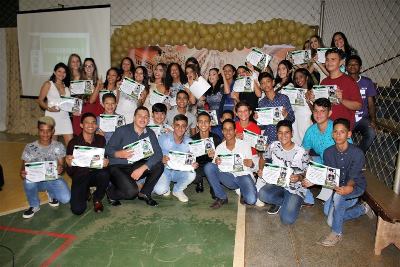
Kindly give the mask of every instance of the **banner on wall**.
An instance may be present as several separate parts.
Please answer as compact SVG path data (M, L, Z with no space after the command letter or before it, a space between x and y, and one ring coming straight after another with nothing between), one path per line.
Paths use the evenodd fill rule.
M193 48L191 49L184 45L177 45L173 46L165 46L161 47L157 46L151 46L143 48L138 48L130 49L128 55L134 61L136 65L144 65L149 71L149 75L152 75L153 66L161 62L168 64L172 62L179 63L182 67L188 57L194 57L198 60L201 67L201 75L204 77L208 77L208 70L214 67L221 69L224 65L229 63L237 67L245 64L246 56L251 52L251 48L249 49L246 48L239 51L235 49L232 52L202 49L200 50ZM293 50L295 46L287 45L274 45L270 46L266 45L260 50L273 57L269 65L275 72L277 66L281 60L285 59L287 52Z

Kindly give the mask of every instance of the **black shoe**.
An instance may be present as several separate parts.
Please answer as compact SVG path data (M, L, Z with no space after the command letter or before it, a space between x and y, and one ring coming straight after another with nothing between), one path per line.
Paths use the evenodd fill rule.
M114 200L109 197L109 194L106 188L106 196L109 204L113 206L117 206L121 205L121 202L118 200Z
M210 205L210 208L214 209L218 209L224 205L224 204L228 203L228 199L222 199L216 198L215 202Z
M275 215L275 214L279 213L279 211L281 207L282 206L274 205L272 203L271 207L267 210L267 213L271 215Z
M139 200L145 201L147 205L153 206L157 206L158 204L151 196L143 194L140 194L138 197Z
M196 189L195 189L197 193L204 192L204 187L203 182L200 182L196 184Z

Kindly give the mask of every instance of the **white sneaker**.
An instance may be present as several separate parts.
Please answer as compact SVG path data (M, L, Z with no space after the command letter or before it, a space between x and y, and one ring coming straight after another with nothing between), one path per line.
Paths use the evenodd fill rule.
M265 205L265 203L258 199L257 200L255 204L257 207L264 207Z
M179 191L181 192L173 192L172 194L176 197L177 197L179 201L184 202L188 202L189 199L188 198L183 191Z
M40 210L40 207L31 207L25 211L24 212L22 216L22 217L26 219L31 218L35 215L34 214Z
M167 193L162 194L162 196L167 197L169 197L171 193L170 191L165 192Z
M374 219L376 216L374 212L369 205L365 202L364 202L360 205L364 206L365 210L365 214L370 218L368 219Z

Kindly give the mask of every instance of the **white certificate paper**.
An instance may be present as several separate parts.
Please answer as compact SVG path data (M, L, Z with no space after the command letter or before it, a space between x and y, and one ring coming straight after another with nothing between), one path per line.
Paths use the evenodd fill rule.
M292 175L293 171L291 168L287 167L281 167L277 165L266 163L263 170L262 178L266 183L273 184L283 187L285 187L289 186L290 180L290 176Z
M139 83L138 83L132 79L125 77L122 82L120 87L119 90L134 100L138 100L140 97L145 88L145 86Z
M285 95L289 98L291 105L303 106L307 105L306 104L305 94L307 90L302 88L289 87L285 86L281 91L281 93Z
M58 161L43 161L41 162L33 162L25 163L26 179L30 181L31 182L38 182L52 180L58 179L57 162Z
M282 112L283 106L278 106L280 107L273 107L257 108L256 111L258 115L257 124L260 125L276 125L279 121L284 119Z
M269 63L272 58L270 55L264 53L260 50L255 48L253 48L251 52L248 54L246 58L246 62L248 62L254 66L256 68L261 71L263 71Z
M315 99L324 98L325 98L329 99L332 104L340 104L336 95L337 85L314 85L312 89L315 97Z
M91 80L78 80L74 81L71 81L70 84L70 89L71 95L81 95L86 94L84 95L89 95L93 93L93 81Z
M194 140L189 142L189 146L190 152L191 153L196 157L202 156L207 154L209 150L215 150L215 145L212 138L204 138L206 139Z
M247 143L251 145L251 147L252 147L259 151L266 151L267 143L267 136L259 135L249 130L245 129L244 128L243 135L243 140Z
M245 76L247 77L238 77L235 81L233 88L233 91L236 92L254 92L254 81L253 77L249 76Z
M161 93L156 90L151 90L150 96L150 100L149 100L151 105L153 105L157 103L164 103L166 101L167 97L167 96Z
M195 99L200 99L204 94L211 86L208 82L206 82L208 81L201 76L196 80L195 80L191 86L189 88L190 92L197 98Z
M311 59L311 50L298 50L294 51L290 51L288 54L289 59L291 58L294 65L298 65L308 63Z
M169 159L167 163L167 166L169 169L181 171L194 171L194 169L192 165L195 161L196 157L191 153L187 153L176 151L169 151L168 155Z
M333 168L322 164L317 163L313 161L310 161L309 165L306 172L306 179L312 183L315 184L320 185L326 188L333 189L334 189L335 186L339 186L340 170L340 169Z
M102 169L103 167L104 154L105 150L104 148L91 147L85 146L74 146L73 155L72 166L85 167L87 168Z
M198 114L202 112L206 112L210 115L211 119L211 126L215 126L218 125L218 121L217 112L216 110L211 110L197 109L197 112Z
M101 104L102 105L103 105L102 102L103 95L110 93L114 94L114 92L109 90L103 89L104 90L100 90L99 93L99 101Z
M83 104L83 100L78 98L61 96L61 97L58 103L56 103L56 107L57 107L61 110L74 113L74 112L81 113Z
M330 48L317 48L317 62L323 64L325 63L325 54L327 50L332 49Z
M125 120L123 116L115 114L116 115L106 114L100 114L100 118L99 127L103 132L115 132L115 129L121 126L125 125Z
M134 153L132 155L131 157L127 159L129 164L139 161L139 160L147 158L153 155L154 153L149 137L146 137L135 142L127 145L122 148L130 151Z
M243 158L244 157L240 154L221 154L216 156L221 160L221 162L218 166L219 170L222 172L239 172L244 171Z

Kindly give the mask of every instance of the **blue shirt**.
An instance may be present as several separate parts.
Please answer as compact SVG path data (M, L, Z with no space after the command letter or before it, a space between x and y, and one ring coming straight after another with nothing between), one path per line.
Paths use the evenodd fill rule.
M303 139L302 146L304 149L309 150L313 149L315 153L321 157L321 161L317 160L319 163L323 163L323 156L325 149L336 144L332 136L333 130L333 121L328 119L328 125L324 132L321 132L319 128L317 123L315 123L308 128L305 134ZM348 140L349 143L352 143L351 137Z
M183 143L177 144L175 141L173 136L173 132L169 132L171 133L166 133L161 135L158 140L162 151L163 155L168 155L170 150L171 151L177 151L181 152L188 153L190 152L189 147L189 142L193 140L185 135L182 142Z
M339 186L345 186L350 180L354 180L355 186L353 187L358 187L364 191L366 187L366 181L362 171L365 163L365 159L364 154L360 148L353 144L349 144L348 148L344 152L340 152L335 145L332 146L326 149L324 153L324 164L330 167L340 169L340 173Z
M288 113L287 117L284 119L294 122L295 118L294 114L289 98L285 95L278 93L277 92L272 102L269 98L265 97L259 101L258 106L259 108L272 107L277 107L281 106L285 107L285 108ZM259 127L264 131L263 135L268 137L267 139L267 143L270 144L275 141L277 141L277 132L276 125L264 125Z
M117 128L112 136L106 146L105 153L109 159L110 165L123 164L128 164L128 160L114 157L116 151L122 150L124 146L135 142L141 139L148 137L152 146L154 153L153 155L146 159L146 163L145 163L150 170L157 164L161 163L162 159L161 149L154 131L147 127L141 135L135 132L133 123Z

